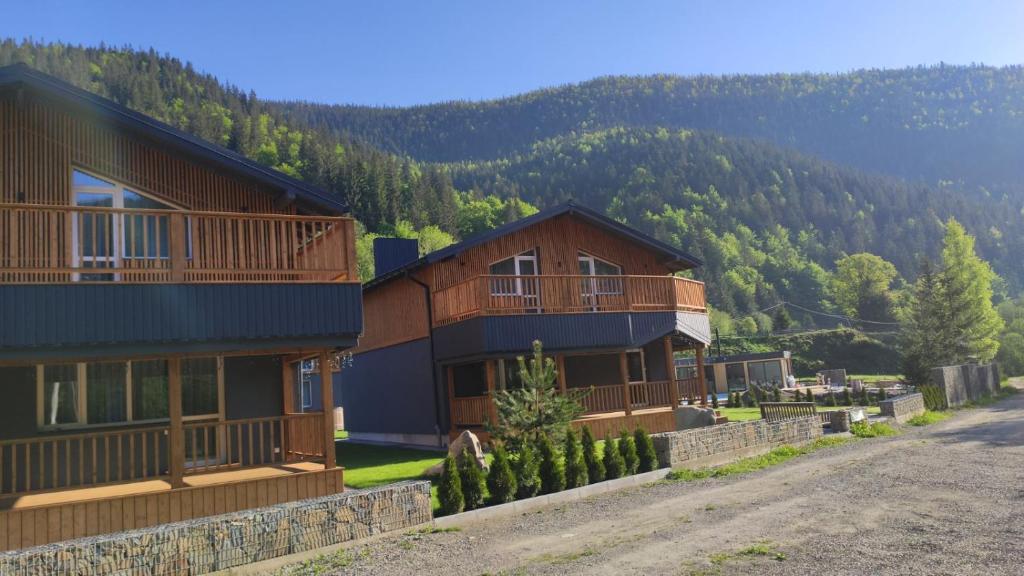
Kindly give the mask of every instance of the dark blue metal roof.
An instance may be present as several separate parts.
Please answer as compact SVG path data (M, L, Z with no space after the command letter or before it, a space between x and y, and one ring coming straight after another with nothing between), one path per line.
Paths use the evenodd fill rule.
M324 191L251 160L235 152L208 142L172 127L157 120L56 78L33 69L20 63L0 68L0 87L21 84L56 97L143 133L163 144L177 148L206 160L219 164L304 201L317 208L332 213L347 213L349 208L345 204Z
M380 237L373 240L375 275L381 276L417 260L419 256L418 249L418 243L417 239L389 238Z
M388 273L378 276L364 285L364 290L369 290L391 279L423 266L453 257L468 249L521 230L538 223L565 214L576 215L601 228L644 246L664 256L669 266L682 270L701 266L702 262L695 257L637 230L612 219L592 209L580 205L571 200L569 202L546 209L532 215L469 238L463 241L433 252Z

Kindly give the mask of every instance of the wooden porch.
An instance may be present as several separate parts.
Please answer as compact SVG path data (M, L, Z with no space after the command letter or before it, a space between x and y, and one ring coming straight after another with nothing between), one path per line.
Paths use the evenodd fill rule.
M284 415L231 420L185 420L182 414L182 358L168 358L167 400L170 417L162 423L49 434L0 441L0 551L143 527L343 492L343 473L335 461L333 411L294 413L292 405L292 379L286 358L284 365ZM319 353L322 405L333 406L332 370L329 350Z
M462 321L473 317L516 314L554 314L575 313L676 311L706 312L705 291L703 282L672 276L601 276L555 275L511 276L480 275L432 293L432 301L435 327Z
M707 406L708 398L704 372L704 346L699 344L694 347L697 367L696 376L691 378L673 378L669 380L636 382L630 381L626 352L619 352L619 384L583 387L567 387L564 354L555 355L559 394L575 394L584 408L584 414L572 424L578 427L586 425L597 435L599 429L601 437L607 430L617 435L622 426L631 429L641 425L649 432L669 431L675 428L673 409L682 404ZM493 398L497 390L495 361L487 360L485 364L487 387L487 395L456 398L453 367L449 367L447 373L450 422L450 435L454 436L465 429L482 430L486 422L496 420L496 410ZM663 338L666 374L675 376L674 347L671 335Z

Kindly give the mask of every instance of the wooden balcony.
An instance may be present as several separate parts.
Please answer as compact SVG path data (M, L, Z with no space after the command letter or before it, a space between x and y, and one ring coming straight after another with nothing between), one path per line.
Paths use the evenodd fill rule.
M433 293L434 326L441 326L480 316L531 314L549 314L615 312L680 311L706 312L704 283L688 279L669 276L583 276L563 275L507 276L481 275Z
M80 282L167 283L281 283L358 281L354 242L354 220L340 217L101 208L0 203L0 284L28 284Z
M601 414L622 412L629 413L655 408L672 408L671 384L667 381L652 381L648 382L629 383L628 397L622 385L607 385L568 389L567 393L575 395L585 411L580 420ZM457 397L452 399L451 405L453 425L457 428L480 428L488 418L493 418L493 402L490 396ZM700 384L697 378L675 379L677 398L689 404L697 404L701 401ZM629 409L624 408L628 401Z

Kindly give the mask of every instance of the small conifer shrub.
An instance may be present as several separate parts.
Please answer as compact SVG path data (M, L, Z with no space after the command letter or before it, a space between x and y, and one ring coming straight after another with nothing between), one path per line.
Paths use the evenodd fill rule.
M541 487L541 483L539 473L539 465L533 448L528 442L522 445L515 463L516 485L517 486L516 497L520 499L529 498L537 495Z
M588 477L589 483L602 482L605 478L605 470L603 461L601 456L597 451L595 440L589 427L584 426L582 430L582 448L584 461L587 467Z
M442 514L447 515L456 514L462 512L465 507L465 503L459 473L455 459L450 454L444 461L444 463L438 493Z
M647 472L652 471L658 468L658 462L652 439L641 426L634 431L634 440L636 447L639 463L638 472Z
M564 489L566 483L564 466L561 457L555 449L550 439L545 433L538 438L537 451L540 461L539 469L541 481L541 493L546 494L558 492Z
M588 473L587 466L583 457L583 453L574 430L571 427L566 431L564 452L565 466L565 485L566 489L579 487L587 485L588 481Z
M508 455L503 446L499 445L493 449L493 459L487 477L487 487L492 504L501 504L510 502L515 499L517 489L516 478Z
M637 451L637 447L633 436L623 429L620 434L618 445L619 451L622 456L624 464L624 475L631 475L636 473L639 466L639 459Z
M485 477L474 456L470 453L468 449L464 449L457 462L459 477L464 501L465 509L470 510L481 507L484 503Z
M622 477L624 475L625 463L615 440L608 434L605 439L603 457L603 461L606 473L605 478L610 480Z

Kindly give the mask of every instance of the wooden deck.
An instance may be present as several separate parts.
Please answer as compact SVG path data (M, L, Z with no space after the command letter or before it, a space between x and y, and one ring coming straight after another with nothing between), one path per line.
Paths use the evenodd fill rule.
M325 469L322 464L311 462L298 462L282 465L268 466L190 476L185 479L185 487L174 490L166 480L154 480L10 497L0 500L0 551L40 545L71 539L153 526L160 524L238 511L338 493L344 490L342 468Z
M675 418L671 407L658 407L648 409L634 410L628 416L624 411L587 415L572 422L573 427L579 430L585 426L589 428L594 437L599 439L609 435L617 437L623 428L631 433L638 427L642 427L648 433L675 431Z

